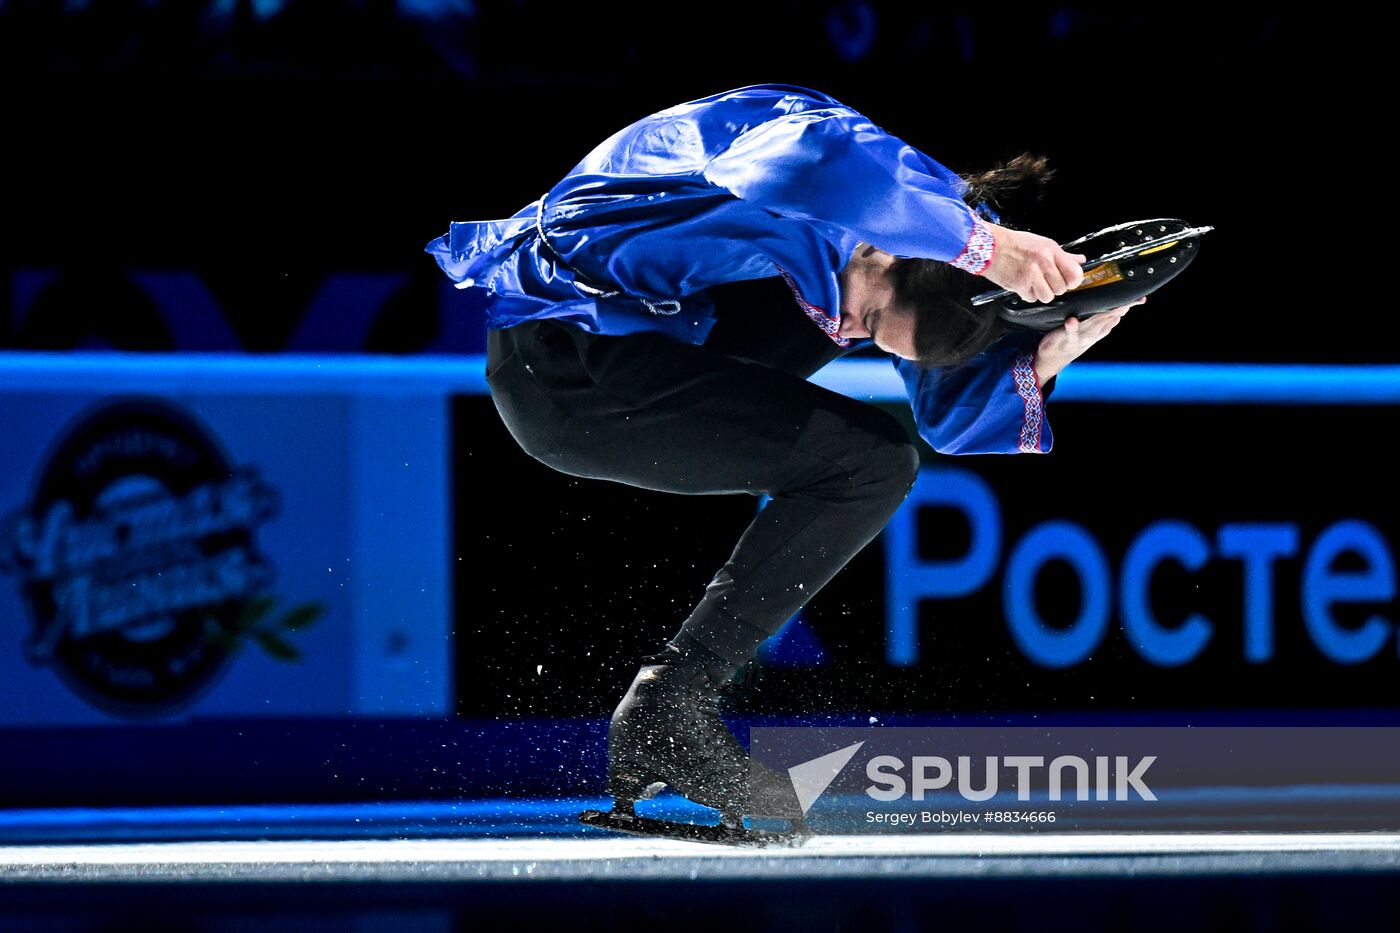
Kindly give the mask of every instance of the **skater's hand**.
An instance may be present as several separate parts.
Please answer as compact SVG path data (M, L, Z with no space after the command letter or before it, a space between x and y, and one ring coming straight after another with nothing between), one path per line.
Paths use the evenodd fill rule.
M1121 320L1131 307L1145 303L1146 296L1128 306L1124 306L1089 316L1083 321L1070 316L1060 327L1046 333L1037 346L1034 362L1039 387L1043 389L1045 384L1067 365L1108 334Z
M1002 288L1010 289L1026 302L1048 302L1081 284L1083 277L1082 265L1087 261L1086 255L1068 253L1053 240L1033 233L1013 230L988 222L996 244L992 261L983 273L983 277Z

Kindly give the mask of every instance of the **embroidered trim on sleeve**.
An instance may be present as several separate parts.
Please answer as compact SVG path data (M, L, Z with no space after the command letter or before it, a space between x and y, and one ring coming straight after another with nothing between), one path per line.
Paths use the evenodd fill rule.
M1024 415L1019 440L1019 452L1039 452L1043 411L1043 401L1033 363L1034 355L1032 351L1025 350L1016 355L1013 367L1013 374L1017 390L1024 404Z
M973 230L962 252L950 265L976 275L982 275L990 264L995 252L995 239L988 225L978 216L973 214Z

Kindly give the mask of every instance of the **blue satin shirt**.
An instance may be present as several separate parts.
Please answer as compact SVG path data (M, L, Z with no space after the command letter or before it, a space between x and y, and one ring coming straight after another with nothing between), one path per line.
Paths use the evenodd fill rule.
M935 259L980 275L990 262L995 244L983 219L962 198L967 186L958 175L823 92L790 85L768 84L742 87L668 108L625 127L596 147L550 190L506 219L456 222L425 248L457 287L483 289L488 327L499 328L538 318L559 318L596 333L658 332L692 345L704 342L716 319L705 289L726 282L782 275L801 310L839 346L860 345L839 335L840 275L861 241L897 256ZM1009 334L961 368L928 370L890 353L907 390L920 434L936 450L949 454L1049 452L1053 441L1032 363L1038 333Z

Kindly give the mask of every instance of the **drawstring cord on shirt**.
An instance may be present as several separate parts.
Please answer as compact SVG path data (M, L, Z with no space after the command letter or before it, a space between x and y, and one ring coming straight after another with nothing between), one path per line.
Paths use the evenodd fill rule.
M619 289L609 290L590 284L585 277L559 254L548 241L543 222L543 208L546 195L542 195L538 202L536 222L536 229L540 242L557 264L573 273L575 286L585 294L595 298L606 298L613 297L623 294ZM638 297L651 313L659 315L672 315L681 311L681 303L675 299L655 300Z

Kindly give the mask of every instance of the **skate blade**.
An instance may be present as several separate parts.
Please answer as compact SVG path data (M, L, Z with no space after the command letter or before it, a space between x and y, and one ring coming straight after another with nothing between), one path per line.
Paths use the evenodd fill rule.
M580 823L650 838L670 838L689 841L728 845L766 847L771 846L795 846L803 844L811 834L803 828L794 827L785 832L746 828L742 826L689 824L638 816L624 811L585 810L580 816Z

